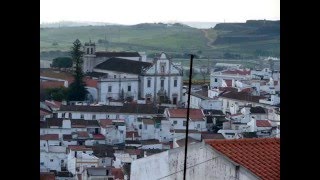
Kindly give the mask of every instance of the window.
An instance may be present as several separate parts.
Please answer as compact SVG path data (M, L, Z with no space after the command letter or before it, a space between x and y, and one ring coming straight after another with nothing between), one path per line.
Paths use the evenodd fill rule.
M72 113L69 113L69 117L71 120L72 116Z
M173 124L177 124L177 121L173 121Z
M61 160L62 165L64 162L64 160Z
M183 121L183 126L186 126L186 121Z
M106 115L106 119L110 118L109 117L109 115Z
M163 89L164 85L164 80L162 78L161 82L161 86Z
M129 85L128 88L128 92L132 91L131 90L131 85Z
M140 123L139 128L140 129L142 129L142 125Z
M216 79L215 77L214 82L218 82L217 77Z
M147 87L151 87L151 80L149 78L147 81Z
M53 159L50 159L50 162L53 162Z
M89 48L87 48L87 54L89 54Z
M39 164L43 166L44 164L44 162L42 162Z
M91 54L93 54L93 48L91 48Z
M62 113L62 118L65 118L65 113Z
M117 119L119 119L119 115L117 113L116 118Z
M122 78L126 78L126 76L125 76Z
M96 119L96 115L92 115L92 119L95 120Z
M108 92L112 92L112 86L108 86Z
M197 124L197 128L200 129L200 124Z
M80 117L80 119L84 119L84 114L81 114Z
M120 134L123 134L123 130L120 130Z
M114 78L116 78L116 75L114 75Z
M177 80L175 78L174 83L174 87L177 87Z
M161 65L161 73L164 73L165 71L165 65Z

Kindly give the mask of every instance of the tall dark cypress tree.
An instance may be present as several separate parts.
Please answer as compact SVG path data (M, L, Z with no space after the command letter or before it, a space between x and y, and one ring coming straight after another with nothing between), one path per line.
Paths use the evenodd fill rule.
M83 53L81 50L81 43L78 39L73 43L73 47L71 49L71 55L75 68L73 74L74 78L74 82L70 84L68 92L68 101L84 101L88 92L85 87L85 83L83 80L84 75L83 74L82 70L83 58L82 60Z

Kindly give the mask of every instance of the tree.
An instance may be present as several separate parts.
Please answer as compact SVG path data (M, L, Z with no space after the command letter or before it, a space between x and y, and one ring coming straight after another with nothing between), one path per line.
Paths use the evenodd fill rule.
M60 87L58 88L52 88L46 89L44 90L45 94L45 99L53 100L57 101L61 101L66 99L67 95L67 89L64 87Z
M73 64L72 59L69 57L60 57L53 59L52 66L52 67L63 68L71 68Z
M197 74L197 71L196 73L195 68L192 68L192 74L191 78L193 79ZM190 72L189 68L188 70L185 70L185 73L188 78L189 78Z
M83 74L82 70L83 58L82 60L83 52L79 49L81 49L81 42L77 39L73 44L73 46L70 53L74 64L75 65L73 74L74 78L74 82L70 84L68 91L68 101L84 101L88 92L85 87L85 83L83 80L84 75Z
M200 69L200 73L203 78L203 83L205 83L206 77L210 75L210 68L206 66L201 66Z

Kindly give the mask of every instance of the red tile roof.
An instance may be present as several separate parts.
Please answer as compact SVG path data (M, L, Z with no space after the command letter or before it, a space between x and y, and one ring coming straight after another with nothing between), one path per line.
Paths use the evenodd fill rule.
M245 88L241 90L241 92L245 92L250 93L253 91L252 88Z
M132 155L141 155L142 154L142 150L140 149L125 149L124 152L129 154Z
M83 138L89 138L89 133L86 131L78 131L76 132L78 135L78 137Z
M112 168L111 171L111 173L114 177L114 179L118 179L123 180L124 178L124 174L120 168Z
M45 116L51 114L53 113L51 113L40 109L40 116Z
M225 83L226 83L227 87L232 87L232 80L230 79L224 79Z
M46 134L44 135L40 135L40 140L59 140L59 135L57 134Z
M209 140L205 142L210 145L216 150L222 153L235 162L243 166L262 179L267 180L276 180L280 179L280 138L251 138L249 139L222 140Z
M45 104L51 108L60 108L60 107L62 103L63 102L55 101L50 101L46 100L45 103Z
M133 136L134 133L134 137L141 137L137 134L139 133L135 131L128 131L130 132L126 132L126 138L132 138Z
M238 91L237 88L231 87L219 87L219 91L232 91L237 92Z
M64 86L64 82L60 81L42 81L44 82L40 82L40 87L44 89L53 88L65 87Z
M187 116L187 109L168 109L170 119L171 118L186 118ZM194 121L195 120L203 120L203 119L205 116L201 109L190 109L189 114L189 118Z
M268 120L256 120L256 123L257 127L272 127L272 126Z
M97 86L98 80L92 79L88 77L85 77L84 79L86 86L90 87L97 88Z
M235 74L244 75L250 75L250 71L251 73L250 69L249 71L244 70L240 70L236 69L238 70L227 70L222 72L222 74L228 74L237 75Z
M96 140L105 140L105 136L101 134L93 134L93 139Z
M55 174L52 172L40 172L40 180L55 180Z
M235 114L231 114L230 117L233 117L243 115L242 113L239 113Z
M68 145L68 149L72 150L73 151L92 151L92 148L87 147L82 145Z
M113 125L112 120L108 119L101 119L100 121L99 119L100 126L103 128L109 127Z

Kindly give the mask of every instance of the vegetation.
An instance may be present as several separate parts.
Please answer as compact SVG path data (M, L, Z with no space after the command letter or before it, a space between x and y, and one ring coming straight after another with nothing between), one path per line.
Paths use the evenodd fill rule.
M44 94L40 93L40 97L42 99L41 97L44 96L44 99L46 99L58 101L66 100L67 99L67 95L68 89L64 87L59 87L61 88L54 88L46 89L44 90Z
M257 57L262 55L269 56L280 56L280 36L279 21L248 21L245 23L224 23L218 24L213 28L203 30L180 24L176 24L170 25L162 23L147 23L129 26L117 25L93 26L70 27L52 28L41 28L40 35L40 55L42 59L48 59L66 55L70 43L77 38L82 41L89 41L89 39L97 43L97 50L122 51L143 51L147 53L148 57L152 57L156 53L160 51L164 51L174 58L188 58L189 53L197 54L201 58L225 58L225 56L232 58L234 56L241 59L251 57Z
M78 40L74 41L73 46L71 51L71 55L72 59L75 64L74 77L74 82L70 84L68 91L68 101L84 101L88 93L85 87L85 83L83 80L84 75L83 74L82 70L83 58L82 60L83 52L79 49L81 49L81 42L77 39Z
M69 57L60 57L53 59L52 63L52 67L63 68L71 68L73 64L73 62L71 58Z

